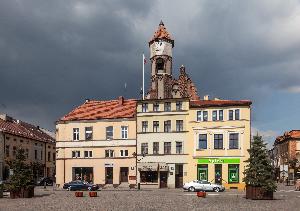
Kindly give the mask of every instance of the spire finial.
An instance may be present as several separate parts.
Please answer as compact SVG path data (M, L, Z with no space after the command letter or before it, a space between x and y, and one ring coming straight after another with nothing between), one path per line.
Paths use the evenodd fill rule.
M162 20L161 20L159 25L165 26L164 25L164 24Z

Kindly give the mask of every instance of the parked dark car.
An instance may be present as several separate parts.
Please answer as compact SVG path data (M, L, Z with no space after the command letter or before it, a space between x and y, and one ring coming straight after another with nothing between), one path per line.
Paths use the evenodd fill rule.
M41 179L37 181L37 185L39 186L43 186L45 183L45 181L47 186L52 186L53 184L53 179L49 177L43 177L45 178L41 178Z
M94 184L89 184L89 183L78 180L74 181L72 181L68 183L65 183L63 187L63 189L66 189L70 191L83 190L85 190L94 191L99 189L99 186Z

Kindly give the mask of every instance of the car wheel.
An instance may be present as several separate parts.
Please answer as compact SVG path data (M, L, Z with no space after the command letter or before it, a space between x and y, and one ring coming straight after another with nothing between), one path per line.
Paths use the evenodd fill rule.
M69 191L71 191L72 190L70 185L67 189Z
M215 193L216 192L219 192L220 190L221 189L217 187L213 189Z
M88 187L88 191L92 191L92 187Z
M191 187L188 188L188 191L193 192L195 191L195 188L191 186Z

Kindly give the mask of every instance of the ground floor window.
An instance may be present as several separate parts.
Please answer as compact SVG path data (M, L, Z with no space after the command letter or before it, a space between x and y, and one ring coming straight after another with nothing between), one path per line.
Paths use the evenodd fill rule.
M239 164L228 164L228 183L239 183Z
M91 167L73 167L73 180L81 180L91 183L93 182L94 175L93 172L93 168Z
M156 171L141 171L140 174L141 182L144 183L149 182L153 183L157 183L158 181L158 172Z
M206 180L207 182L208 178L208 165L206 164L199 164L197 167L197 179L200 180Z

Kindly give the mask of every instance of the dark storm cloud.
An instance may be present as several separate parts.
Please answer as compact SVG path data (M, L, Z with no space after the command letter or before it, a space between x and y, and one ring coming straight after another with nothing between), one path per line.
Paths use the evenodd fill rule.
M299 71L300 61L299 13L300 9L299 1L210 1L190 1L186 2L176 1L59 1L7 1L0 1L0 110L46 127L53 128L53 122L79 104L86 98L109 99L122 95L137 98L141 84L141 55L143 51L148 55L148 41L156 29L160 19L164 20L166 27L175 39L174 58L174 73L177 74L179 66L184 64L196 85L201 96L208 94L218 97L236 99L251 99L257 104L273 90L281 90L294 93L300 93L300 75ZM123 89L127 82L127 90Z

